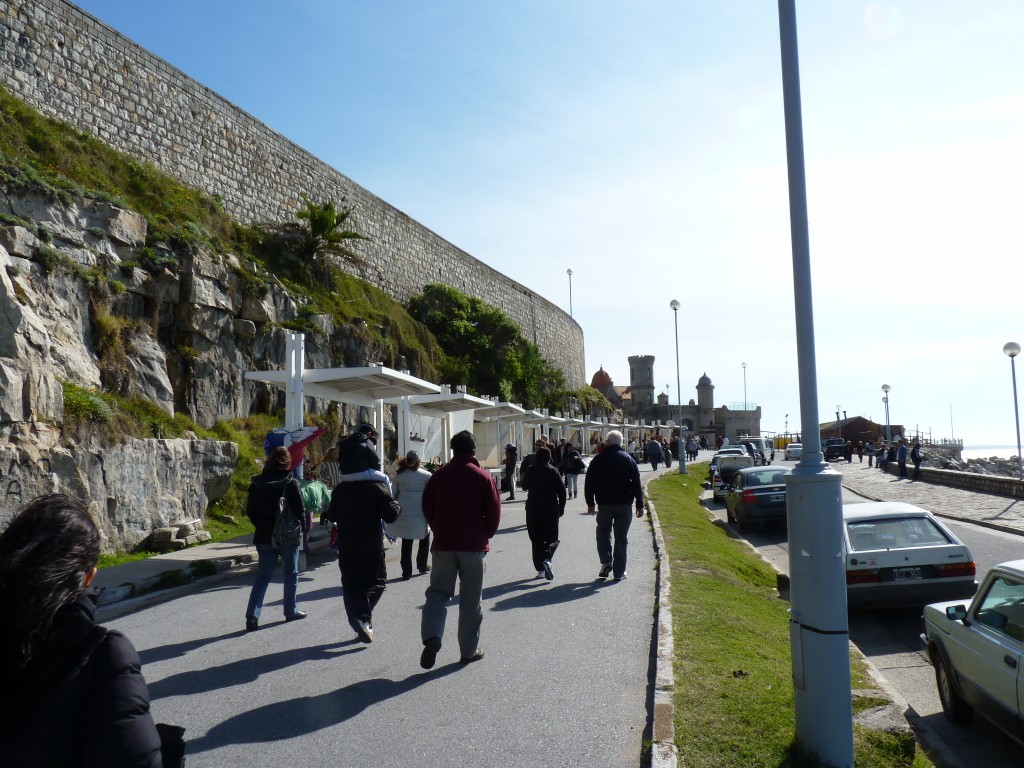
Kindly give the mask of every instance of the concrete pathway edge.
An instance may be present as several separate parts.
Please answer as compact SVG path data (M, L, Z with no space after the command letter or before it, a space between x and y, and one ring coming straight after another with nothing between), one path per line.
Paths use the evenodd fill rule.
M678 752L675 742L674 719L674 640L671 601L671 584L670 563L657 512L648 492L648 484L659 476L651 477L644 483L644 492L651 525L653 544L657 566L656 584L657 614L657 639L654 702L652 721L651 768L675 768L678 764Z

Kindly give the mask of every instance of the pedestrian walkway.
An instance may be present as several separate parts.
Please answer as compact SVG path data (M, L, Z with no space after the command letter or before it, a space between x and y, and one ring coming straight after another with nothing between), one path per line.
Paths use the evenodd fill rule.
M450 608L444 645L433 670L420 669L420 613L429 576L400 579L397 545L387 551L388 587L374 615L374 643L358 643L344 616L337 565L324 540L317 540L299 586L299 606L310 614L303 622L283 622L279 577L272 583L258 632L244 632L244 611L252 576L238 568L194 583L174 599L132 599L105 607L105 623L124 632L140 650L157 720L186 726L192 766L355 765L424 766L592 766L634 768L640 760L652 712L654 656L658 645L655 612L657 570L649 519L632 520L627 581L599 580L594 517L587 515L582 490L562 519L553 580L537 579L525 526L525 495L503 505L502 521L486 563L482 662L465 666L458 664L457 599ZM240 564L252 548L242 541L210 545L104 570L103 582L119 586L153 578L159 571L204 558ZM645 481L656 475L645 464L640 471Z
M1024 534L1024 501L1007 497L898 478L894 475L884 473L876 467L869 467L867 463L838 461L829 463L831 467L843 475L843 486L854 493L874 500L907 502L924 508L939 516L986 526L1013 533Z

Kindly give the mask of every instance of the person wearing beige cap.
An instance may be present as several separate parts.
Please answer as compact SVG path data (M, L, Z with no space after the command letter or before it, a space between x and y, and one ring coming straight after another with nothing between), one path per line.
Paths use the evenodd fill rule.
M415 451L409 451L406 456L399 459L396 477L394 484L394 498L402 506L402 513L396 521L387 526L387 531L391 536L402 539L400 561L403 580L409 580L412 575L412 551L414 543L418 541L416 564L419 574L425 574L431 569L428 563L430 542L430 531L422 510L422 500L423 490L431 476L430 472L422 468L420 455Z

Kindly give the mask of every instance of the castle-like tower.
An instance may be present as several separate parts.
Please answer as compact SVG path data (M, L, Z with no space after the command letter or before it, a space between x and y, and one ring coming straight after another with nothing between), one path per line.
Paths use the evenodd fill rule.
M696 387L698 395L698 408L712 410L714 407L714 398L713 394L714 386L705 372L699 379Z
M628 357L630 369L630 391L632 398L633 408L637 410L655 404L654 394L655 390L654 384L653 369L655 357L651 355L642 355Z

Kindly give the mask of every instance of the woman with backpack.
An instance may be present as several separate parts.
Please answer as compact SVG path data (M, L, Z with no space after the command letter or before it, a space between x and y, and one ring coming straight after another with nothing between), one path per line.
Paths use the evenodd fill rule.
M299 484L290 471L291 457L287 448L279 445L270 453L260 474L252 477L247 501L246 514L255 527L253 542L258 552L258 567L246 611L246 630L252 631L257 629L265 595L278 560L282 561L284 592L284 615L286 621L302 620L308 615L297 607L298 559L304 525L304 510Z

